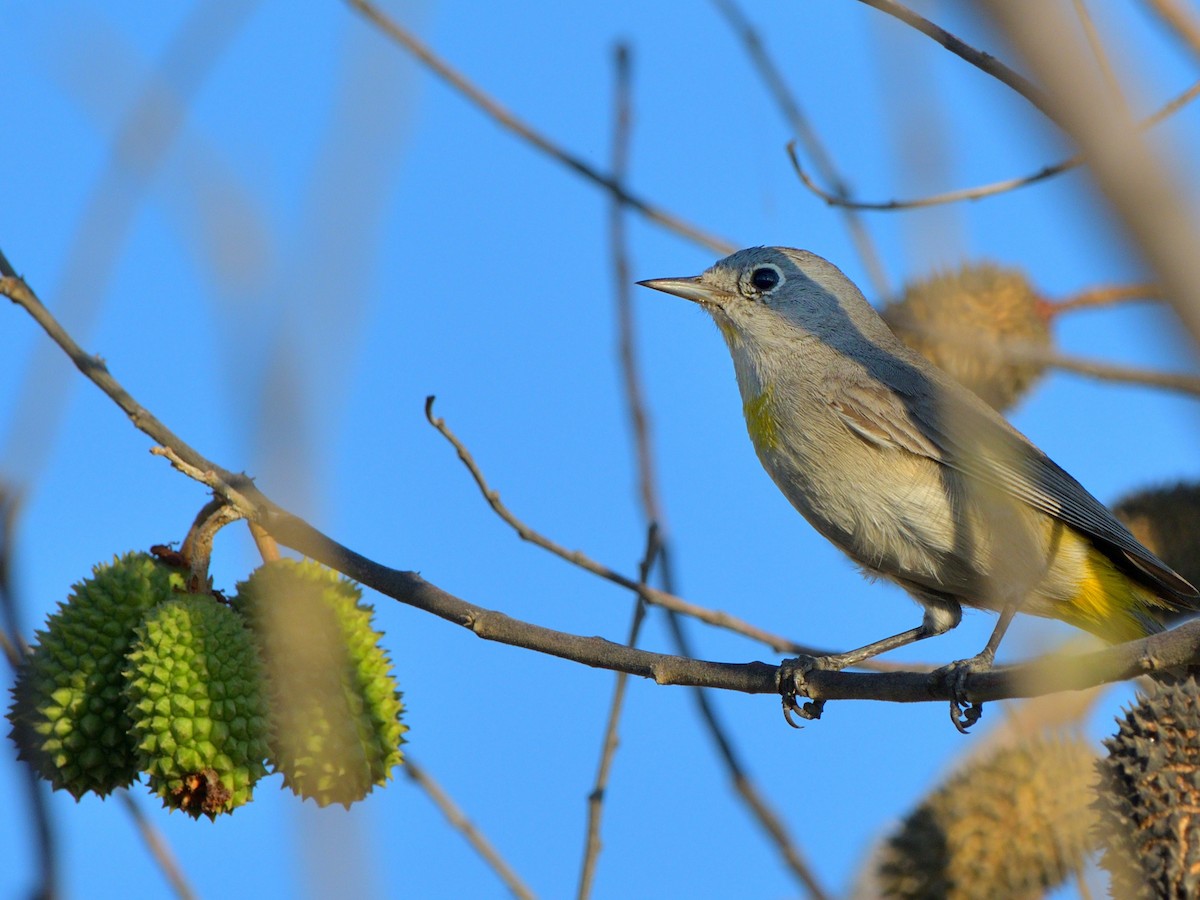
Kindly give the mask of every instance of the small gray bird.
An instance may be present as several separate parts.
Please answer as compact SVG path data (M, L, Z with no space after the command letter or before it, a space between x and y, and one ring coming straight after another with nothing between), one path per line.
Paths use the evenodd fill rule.
M987 669L1016 611L1059 619L1116 643L1162 631L1172 619L1200 608L1196 588L1142 546L1100 502L979 398L899 340L843 272L819 256L797 249L761 247L735 252L696 277L647 280L639 284L694 301L712 314L732 355L749 434L763 466L786 497L811 524L867 572L899 583L925 608L920 626L842 654L790 661L781 679L785 710L810 717L820 708L799 709L795 699L807 670L841 670L888 650L950 630L960 622L963 604L1001 613L987 646L976 656L947 666L960 690L965 673ZM961 730L978 718L980 708L951 703L952 718Z

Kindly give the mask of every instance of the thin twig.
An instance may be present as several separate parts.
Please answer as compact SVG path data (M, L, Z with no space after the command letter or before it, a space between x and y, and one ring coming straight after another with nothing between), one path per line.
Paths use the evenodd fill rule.
M675 594L670 548L665 538L659 540L663 516L649 431L650 418L641 384L629 290L625 212L616 201L610 206L610 233L617 292L619 340L619 366L625 388L626 403L635 438L635 455L644 517L648 530L648 544L638 580L644 585L648 579L653 548L661 560L660 581L667 592ZM739 759L731 737L720 721L704 688L696 687L691 690L706 731L724 763L737 792L775 844L788 867L815 900L827 898L780 818L768 807ZM620 179L624 177L629 124L627 72L623 71L625 59L619 57L618 72L625 77L618 79L618 109L613 170ZM667 609L668 621L677 651L684 656L693 656L680 614ZM616 715L620 704L615 696L605 741L605 757L616 751ZM599 852L599 836L589 820L588 858ZM591 875L589 863L585 859L585 877L581 879L580 900L590 891ZM645 610L644 589L639 595L633 636ZM599 775L592 809L598 820L602 787ZM618 689L623 696L626 676L618 675Z
M708 733L716 746L736 791L782 856L784 863L815 900L826 900L829 896L821 886L807 861L781 818L764 797L742 763L730 737L720 720L705 688L692 688L692 694ZM668 611L668 621L678 652L685 656L691 656L693 651L679 616ZM663 571L669 579L671 568L667 557L663 565Z
M448 821L467 841L494 871L513 895L524 900L531 900L536 896L513 869L506 862L487 838L480 832L463 811L430 775L407 754L400 770L431 799Z
M616 675L613 693L601 747L601 753L594 786L588 797L588 814L583 859L577 893L578 900L586 900L591 894L596 865L602 845L600 838L600 828L610 771L619 743L618 728L627 688L628 674L621 672ZM662 549L657 528L652 524L647 530L647 540L643 557L639 565L639 580L642 585L647 583L654 564ZM631 647L636 646L647 608L644 598L639 594L635 602L627 643Z
M512 114L437 55L414 35L368 0L346 0L389 37L412 54L427 68L496 122L519 138L589 181L604 189L649 220L687 239L727 256L736 249L735 245L689 224L677 216L630 193L610 175L604 174L582 158L568 151Z
M1056 117L1049 108L1044 93L1031 81L988 53L975 49L954 35L895 0L859 0L864 4L894 17L935 41L952 53L1008 86L1030 102L1052 121L1057 123Z
M13 585L12 566L15 555L16 527L19 503L15 494L4 486L0 486L0 608L3 612L4 628L0 630L0 641L10 664L15 671L27 656L29 649L23 638L20 607ZM20 765L24 776L23 780L30 809L36 854L39 885L31 894L36 897L53 898L58 897L58 854L54 828L44 786L32 764Z
M63 350L77 368L128 416L136 428L161 445L156 451L187 476L219 493L283 544L395 600L468 629L478 637L599 668L626 672L664 684L712 687L749 693L779 693L779 667L759 662L721 663L639 650L599 638L576 635L525 622L456 597L422 578L417 572L386 567L337 542L259 491L251 479L223 468L197 452L136 401L98 359L84 352L21 279L13 276L11 267L0 251L0 292L22 307ZM982 702L1076 690L1200 662L1200 621L1191 621L1172 630L1091 653L1048 656L1024 663L948 679L944 673L904 672L867 673L815 671L807 676L806 693L812 700L870 699L891 702L949 701L952 697Z
M160 831L146 815L130 792L124 789L116 791L116 795L132 819L150 853L170 884L176 896L184 900L193 900L197 896L187 880L173 852Z
M717 8L741 42L754 67L796 138L800 141L821 177L830 186L833 195L848 199L852 190L839 173L831 156L805 114L778 67L768 52L758 31L734 0L712 0ZM890 293L889 283L880 254L861 216L852 208L842 205L841 209L848 229L871 282L877 294L883 296Z
M666 592L649 586L640 586L638 582L596 561L581 551L568 549L538 532L519 519L502 501L498 492L490 487L474 457L441 417L433 416L434 396L426 401L426 416L431 425L452 445L492 510L515 531L520 538L545 550L584 570L629 590L640 592L649 603L690 616L715 627L719 627L763 643L775 651L809 655L826 655L829 651L813 649L766 631L727 613L702 607Z
M1005 0L988 0L981 6L1046 88L1046 95L1059 123L1087 159L1089 172L1168 298L1194 341L1200 343L1200 256L1196 254L1200 232L1188 194L1184 172L1169 151L1148 140L1126 111L1107 102L1101 81L1082 60L1086 53L1062 12L1056 5Z
M1175 0L1145 0L1147 6L1156 14L1186 43L1193 55L1200 59L1200 22L1191 13Z
M1153 387L1177 392L1194 397L1200 397L1200 376L1184 373L1172 373L1116 364L1067 354L1026 341L1000 340L980 334L969 334L954 330L924 326L916 329L920 334L1000 360L1008 362L1032 364L1088 376L1099 380Z
M1059 162L1045 166L1030 174L987 184L930 195L921 198L880 201L857 200L839 195L836 191L817 184L801 165L793 149L789 149L793 167L802 184L829 205L865 211L896 211L923 208L957 202L978 200L1035 184L1083 165L1084 159L1080 153ZM1200 96L1200 81L1197 81L1140 124L1142 128L1152 127Z
M621 362L638 463L642 508L658 510L658 502L648 438L648 425L641 400L642 391L633 339L633 320L624 207L614 196L609 205L610 248L613 264L618 316L618 355ZM584 849L577 891L578 900L584 900L591 895L596 867L601 849L600 830L609 775L618 745L618 728L629 676L617 672L593 788L588 798L588 810ZM615 74L612 161L613 178L620 183L626 179L632 125L631 70L628 45L620 42L613 53ZM638 570L639 591L635 601L627 643L631 647L636 646L647 607L641 587L646 585L660 548L658 517L652 514L648 522L645 548Z
M1154 284L1147 283L1127 285L1107 286L1085 290L1055 302L1047 302L1047 311L1051 317L1086 309L1094 309L1116 305L1131 301L1140 302L1156 302L1162 300L1160 288Z
M1085 0L1073 0L1073 5L1084 31L1093 56L1097 62L1108 88L1114 99L1124 105L1124 95L1119 80L1116 76L1092 16L1087 7Z

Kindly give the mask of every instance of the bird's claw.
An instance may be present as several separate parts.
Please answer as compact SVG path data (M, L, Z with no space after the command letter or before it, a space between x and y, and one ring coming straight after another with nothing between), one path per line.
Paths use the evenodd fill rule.
M993 654L985 652L969 659L959 660L937 670L944 682L948 682L951 696L950 703L950 718L956 729L963 734L967 734L970 728L980 720L983 710L983 703L973 701L967 696L966 681L970 675L990 669L993 661Z
M781 696L784 718L794 729L803 727L793 719L793 713L806 720L815 720L820 718L826 702L824 699L808 699L803 703L798 703L798 697L806 695L807 685L807 676L814 671L830 670L835 671L841 668L832 657L818 657L803 655L782 662L778 670L777 685Z

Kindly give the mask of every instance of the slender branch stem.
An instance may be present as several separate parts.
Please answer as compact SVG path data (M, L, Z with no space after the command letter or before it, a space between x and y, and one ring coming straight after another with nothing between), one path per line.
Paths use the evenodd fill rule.
M1056 117L1048 105L1046 96L1034 83L990 54L976 49L949 32L895 0L859 0L864 4L892 16L935 41L952 53L1009 87L1030 102L1053 122L1057 123Z
M779 666L759 662L727 663L699 660L636 649L596 637L584 637L528 623L458 598L422 578L418 573L390 568L345 547L269 499L247 476L232 473L202 456L135 401L100 361L82 350L21 279L7 275L0 279L0 292L22 307L66 353L76 367L121 409L139 430L163 446L155 450L186 475L216 491L249 518L264 527L277 541L354 579L384 595L470 630L478 637L585 664L653 679L656 683L711 687L750 693L779 693ZM871 699L892 702L947 701L954 697L983 702L1087 688L1200 661L1200 621L1193 621L1161 634L1085 654L1057 655L965 676L960 684L947 681L944 673L894 672L868 673L815 671L806 680L812 700ZM0 252L0 273L13 271Z
M434 397L428 397L426 404L426 416L431 425L452 445L479 488L486 501L496 514L514 529L520 538L546 550L574 565L629 590L636 591L650 603L761 642L777 652L793 652L810 655L825 655L830 651L809 649L793 649L802 646L788 639L768 632L727 613L699 606L669 593L638 582L596 561L581 551L568 549L533 529L515 515L502 501L498 492L491 488L472 454L441 417L433 416ZM869 659L863 667L872 668L868 663L882 666L877 670L892 670L894 666Z
M347 0L350 4L383 33L418 59L426 68L467 99L495 122L528 144L609 193L650 221L725 256L737 248L731 243L708 233L686 222L679 217L629 192L610 175L603 173L587 161L565 149L515 116L436 54L413 34L368 0Z
M769 52L757 29L734 0L712 0L742 44L761 80L797 139L801 142L821 177L831 186L832 193L839 198L849 198L851 192L849 186L839 173L832 157L802 110L798 100ZM852 239L876 293L882 296L890 293L888 278L879 252L861 216L848 205L839 204Z
M837 189L821 187L804 169L790 144L788 150L796 175L805 187L829 205L864 211L899 211L923 208L963 201L973 201L1033 185L1083 165L1084 159L1080 153L1059 162L1045 166L1030 174L977 186L939 193L920 198L879 201L857 200L839 193ZM1197 81L1140 124L1142 128L1152 127L1182 108L1200 95L1200 81Z
M487 838L477 829L464 812L429 774L407 754L401 771L429 797L448 821L467 841L503 882L512 895L523 900L532 900L536 896L499 853Z
M184 900L193 900L197 896L186 878L178 861L162 833L147 816L133 796L126 790L119 790L115 794L132 819L150 853L167 879L176 896Z

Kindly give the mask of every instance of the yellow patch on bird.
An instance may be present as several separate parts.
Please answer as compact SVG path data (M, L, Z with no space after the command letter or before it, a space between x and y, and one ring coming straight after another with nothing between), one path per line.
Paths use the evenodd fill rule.
M1061 617L1066 621L1114 643L1142 638L1155 631L1156 609L1164 606L1153 593L1135 582L1118 569L1110 559L1093 546L1089 546L1081 573L1082 577L1075 595L1069 601Z
M778 424L773 407L774 388L768 385L757 397L744 402L743 409L749 434L756 447L760 450L775 450L779 447Z
M715 317L715 321L730 348L737 346L740 342L741 338L735 327L729 322L719 317Z

